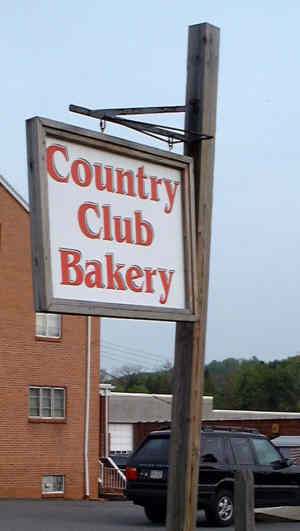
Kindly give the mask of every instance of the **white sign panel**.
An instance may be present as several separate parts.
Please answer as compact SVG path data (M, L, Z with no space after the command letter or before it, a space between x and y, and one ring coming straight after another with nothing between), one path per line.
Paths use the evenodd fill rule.
M195 279L195 267L193 262L194 236L192 205L192 176L190 159L81 129L37 118L28 121L28 154L33 258L36 310L40 311L173 320L190 320L195 318L193 295Z

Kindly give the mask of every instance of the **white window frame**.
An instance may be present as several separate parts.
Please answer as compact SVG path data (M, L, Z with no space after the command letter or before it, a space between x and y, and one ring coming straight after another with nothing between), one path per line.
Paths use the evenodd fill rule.
M64 494L65 488L65 477L66 476L62 475L54 474L56 475L52 475L44 476L42 479L42 494ZM47 481L50 482L54 479L52 478L57 478L57 477L62 479L62 490L50 490L45 487L45 484Z
M49 387L45 386L41 387L37 386L29 386L29 417L35 419L66 419L66 389L62 387ZM54 394L55 390L59 390L64 392L63 412L63 416L54 416ZM32 415L30 409L30 401L31 395L30 391L33 389L39 389L39 415ZM51 403L50 401L51 415L47 416L42 415L43 402L42 398L43 390L50 390L50 397Z
M56 339L60 339L61 337L61 315L59 314L39 313L36 313L35 328L35 333L36 337L47 338ZM53 319L53 317L57 317L57 323L58 335L54 335L49 332L50 326L50 322L49 324L50 319ZM45 319L45 333L38 333L38 319Z

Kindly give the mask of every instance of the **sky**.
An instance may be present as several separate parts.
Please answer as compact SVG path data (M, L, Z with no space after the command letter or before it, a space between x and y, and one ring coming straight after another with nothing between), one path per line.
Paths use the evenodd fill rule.
M172 0L144 2L135 0L109 2L93 1L11 1L1 5L0 63L1 67L1 125L0 173L28 201L25 120L34 116L40 116L95 130L99 128L98 121L69 112L70 103L93 108L183 105L185 97L187 41L188 26L204 22L218 26L221 30L212 239L206 351L206 361L257 356L260 360L269 361L295 355L300 352L299 319L300 283L299 207L300 203L300 152L299 147L300 119L300 81L299 60L300 38L300 5L298 1L228 1ZM101 339L102 367L111 373L126 365L151 370L173 361L175 324L171 323L103 319ZM125 129L109 126L106 133L166 149L163 145ZM183 116L168 115L143 118L149 121L183 127Z

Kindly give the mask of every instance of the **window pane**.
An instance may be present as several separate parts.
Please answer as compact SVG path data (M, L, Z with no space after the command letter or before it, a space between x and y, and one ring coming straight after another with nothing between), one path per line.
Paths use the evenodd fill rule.
M36 336L44 337L57 338L61 337L61 316L57 314L36 313Z
M41 416L44 417L51 417L51 389L46 388L42 388L41 391Z
M47 314L47 336L50 337L55 337L57 338L61 336L61 317L60 315L52 314Z
M277 450L272 446L270 442L265 439L253 439L252 442L255 448L258 462L261 465L269 465L275 461L281 460L281 456Z
M47 476L43 478L42 485L42 492L44 493L51 492L53 488L53 485L52 476Z
M38 388L30 388L30 392L29 409L29 415L32 416L40 416L40 389Z
M42 492L45 493L49 493L58 492L63 493L64 491L64 476L45 476L42 481Z
M63 389L54 389L54 393L53 394L54 398L53 403L53 411L54 417L64 417L65 415L65 390Z
M54 480L54 485L53 485L56 492L64 492L64 476L54 476L55 482Z
M234 455L238 464L254 464L254 460L249 443L249 440L245 438L231 438L231 442L233 449Z
M38 313L36 313L36 335L39 336L45 336L46 334L46 324L47 326L46 319L46 314Z
M218 462L224 462L224 454L223 439L219 437L209 436L207 435L205 442L205 449L201 456L209 454L213 455Z

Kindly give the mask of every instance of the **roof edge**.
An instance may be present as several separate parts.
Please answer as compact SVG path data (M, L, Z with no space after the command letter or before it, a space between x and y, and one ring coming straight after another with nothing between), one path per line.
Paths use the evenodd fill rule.
M7 190L9 194L13 196L16 201L28 212L29 212L29 205L22 197L8 182L1 174L0 177L0 185L1 185Z
M117 397L121 398L128 397L147 397L149 398L154 397L171 398L174 396L171 394L151 393L138 393L118 392L112 391L112 392L109 397ZM208 395L203 395L204 400L213 400L213 397ZM101 383L100 386L102 385Z
M300 419L300 412L279 412L265 411L257 410L259 411L245 410L228 410L214 409L211 416L208 417L204 420L210 421L225 420L229 422L231 421L238 420L244 421L249 420L274 420L285 419Z

